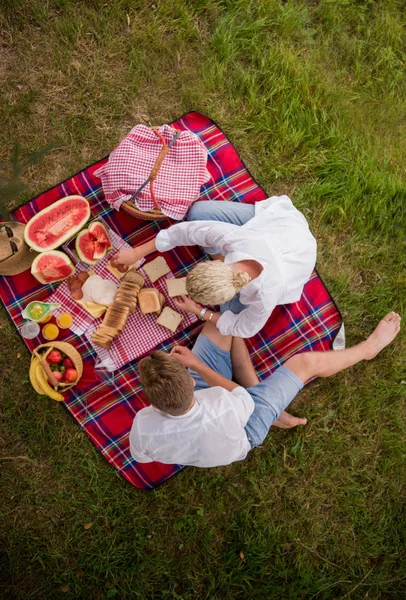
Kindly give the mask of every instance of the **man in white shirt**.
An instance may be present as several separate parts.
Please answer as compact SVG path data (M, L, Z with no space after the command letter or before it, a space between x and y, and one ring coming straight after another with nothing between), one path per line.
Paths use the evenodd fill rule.
M330 376L363 360L371 360L394 339L400 329L400 316L392 311L382 319L373 333L363 342L345 350L321 352L306 352L295 355L266 379L259 383L247 351L244 340L221 335L216 327L207 322L192 351L182 346L175 346L170 354L156 351L139 363L141 381L147 398L152 405L137 412L130 434L130 451L134 459L143 463L157 461L168 464L192 465L202 467L226 465L245 458L250 449L262 443L271 425L288 428L307 423L305 419L290 416L285 410L309 378Z

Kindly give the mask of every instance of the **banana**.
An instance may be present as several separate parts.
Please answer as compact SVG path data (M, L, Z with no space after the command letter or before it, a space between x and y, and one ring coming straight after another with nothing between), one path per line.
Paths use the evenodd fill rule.
M37 394L42 395L46 395L40 386L37 378L36 373L37 364L39 364L39 359L36 355L32 360L29 371L29 375L30 381L33 387Z
M35 376L37 379L38 384L42 391L42 394L46 395L52 399L56 401L64 401L65 399L63 395L53 389L48 382L44 371L41 365L39 359L35 367Z

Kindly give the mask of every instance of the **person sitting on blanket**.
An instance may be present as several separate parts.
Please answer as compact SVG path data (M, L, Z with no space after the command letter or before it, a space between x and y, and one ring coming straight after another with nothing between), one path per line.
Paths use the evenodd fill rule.
M176 345L169 354L157 350L139 362L140 378L147 398L153 405L142 409L135 416L130 434L130 450L133 458L142 463L157 461L162 463L210 467L224 465L244 459L249 451L263 442L271 425L287 428L306 424L306 420L288 415L285 409L307 381L315 377L329 377L363 360L371 360L394 339L400 329L400 316L392 311L382 319L374 331L366 340L351 348L336 351L314 352L310 351L297 354L289 359L265 380L259 383L243 338L221 335L213 325L206 323L192 350Z
M222 201L203 201L195 203L187 214L188 221L176 224L165 230L161 230L154 239L133 249L121 249L113 260L112 265L131 265L156 250L163 253L178 246L201 245L207 253L220 260L200 263L187 275L186 285L189 297L183 297L175 303L182 310L193 313L207 321L210 313L202 311L201 304L220 305L220 313L216 313L210 318L222 334L246 338L251 337L261 330L276 306L296 302L300 299L304 286L310 277L316 262L317 245L305 218L293 205L292 201L286 196L268 198L253 205Z

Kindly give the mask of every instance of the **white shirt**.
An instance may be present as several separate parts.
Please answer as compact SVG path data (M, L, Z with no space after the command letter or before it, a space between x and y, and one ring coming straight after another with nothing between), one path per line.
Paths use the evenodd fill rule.
M263 269L260 275L240 291L240 301L248 307L238 314L228 311L224 312L217 322L217 327L223 335L229 334L245 338L253 336L263 327L276 306L296 302L300 299L304 286L308 281L315 266L317 250L316 241L309 229L306 219L293 205L292 201L286 196L268 198L255 204L255 216L242 226L214 221L195 221L179 223L159 232L156 239L157 250L163 252L178 246L198 245L218 248L225 258L225 264L230 264L244 260L254 260L262 265Z
M244 459L249 451L250 447L244 428L254 409L254 401L248 392L240 386L230 392L220 387L213 387L195 392L195 403L186 414L179 416L168 415L151 406L145 408L139 411L134 419L130 434L130 449L132 457L139 462L144 463L155 461L167 464L177 464L201 467L211 467L229 464Z

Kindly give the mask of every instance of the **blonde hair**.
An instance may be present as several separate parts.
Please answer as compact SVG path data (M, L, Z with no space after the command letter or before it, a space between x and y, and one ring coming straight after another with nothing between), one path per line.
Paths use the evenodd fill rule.
M187 275L186 282L187 293L197 302L204 304L219 305L228 301L252 280L248 273L241 271L234 271L230 266L218 261L205 262L200 263Z
M189 408L192 402L194 394L194 383L185 366L178 362L165 352L159 351L153 351L150 355L139 362L140 381L144 389L145 394L149 402L160 410L174 416L182 414Z

